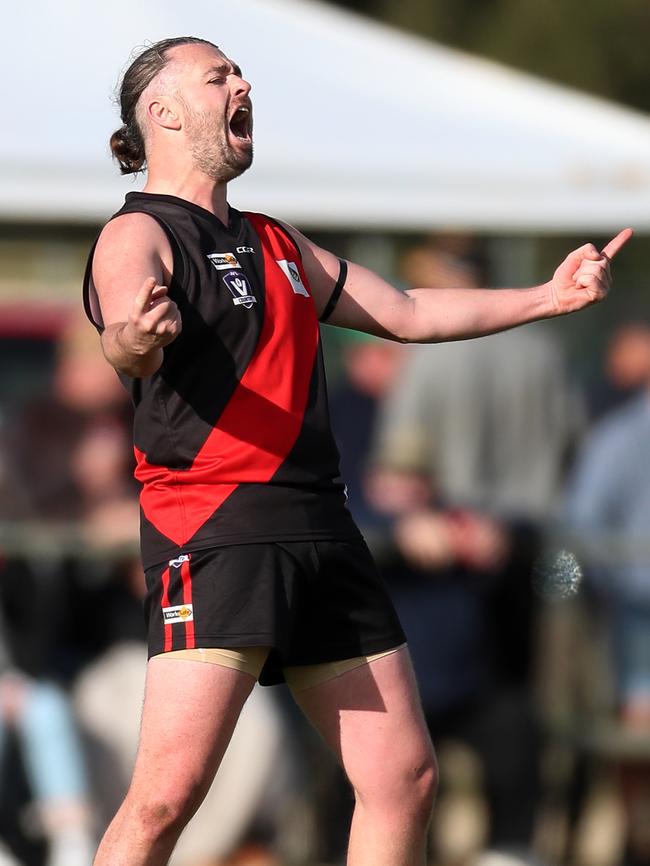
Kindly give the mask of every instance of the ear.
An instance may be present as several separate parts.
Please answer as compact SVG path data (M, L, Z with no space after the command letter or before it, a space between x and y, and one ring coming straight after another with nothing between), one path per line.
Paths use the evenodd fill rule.
M154 100L147 105L147 113L152 123L167 129L178 130L181 128L181 119L179 115L172 106L159 100Z

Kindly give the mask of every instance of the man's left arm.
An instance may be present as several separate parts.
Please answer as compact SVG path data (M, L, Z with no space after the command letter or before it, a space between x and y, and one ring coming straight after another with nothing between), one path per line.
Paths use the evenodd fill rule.
M601 301L606 295L611 284L610 262L632 235L632 229L624 229L600 251L592 244L587 244L569 254L546 284L524 289L449 289L415 288L402 292L368 269L353 263L347 263L347 274L339 299L326 321L330 324L362 331L397 341L420 343L467 339L501 331L525 323L570 313ZM341 272L341 261L331 253L319 247L292 228L287 227L300 247L307 276L320 314L326 309Z

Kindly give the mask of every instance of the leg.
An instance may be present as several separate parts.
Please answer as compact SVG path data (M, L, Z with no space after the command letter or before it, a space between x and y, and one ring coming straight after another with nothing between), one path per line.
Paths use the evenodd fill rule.
M539 773L540 753L539 733L532 704L524 689L496 690L474 710L473 717L468 719L461 737L476 749L483 765L484 783L490 822L489 846L494 849L527 851L531 846L540 793Z
M35 795L41 804L86 804L88 797L86 774L81 743L68 697L60 688L50 683L34 681L27 687L22 714L18 720L17 727L24 753L25 767Z
M296 693L296 700L338 756L354 789L355 805L349 844L348 866L424 866L427 830L435 793L437 771L434 752L422 713L408 649L402 649L320 684Z
M26 771L40 814L49 845L48 866L87 866L91 859L96 842L92 828L83 749L68 696L55 684L39 681L30 681L25 687L22 711L15 723L20 740Z
M281 772L285 745L283 741L284 722L271 690L259 687L251 694L240 716L235 730L214 782L187 832L182 835L171 859L172 866L195 866L199 863L216 863L227 859L242 841L257 814L274 776Z
M205 796L230 739L240 712L255 682L254 676L232 668L189 660L153 657L148 666L139 748L130 788L121 807L106 833L94 861L94 866L165 866L179 835Z

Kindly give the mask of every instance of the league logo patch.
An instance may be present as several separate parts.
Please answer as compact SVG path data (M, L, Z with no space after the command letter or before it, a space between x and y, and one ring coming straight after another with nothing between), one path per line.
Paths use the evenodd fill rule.
M240 269L241 266L236 256L230 252L208 254L207 257L215 268L215 269L220 270Z
M245 275L230 271L223 275L222 279L230 291L233 297L233 304L237 306L242 305L249 310L257 300L253 294L249 283Z
M294 293L302 296L309 297L309 293L303 283L297 265L293 262L286 260L275 260L288 279Z

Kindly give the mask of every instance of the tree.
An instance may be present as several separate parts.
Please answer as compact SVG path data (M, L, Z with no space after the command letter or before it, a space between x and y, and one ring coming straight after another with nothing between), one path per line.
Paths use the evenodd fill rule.
M600 96L618 101L645 111L650 111L650 65L647 61L647 47L650 42L650 4L645 0L576 0L421 0L340 0L339 5L373 16L404 29Z

